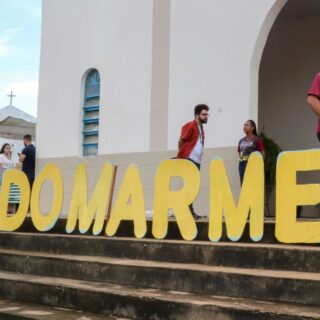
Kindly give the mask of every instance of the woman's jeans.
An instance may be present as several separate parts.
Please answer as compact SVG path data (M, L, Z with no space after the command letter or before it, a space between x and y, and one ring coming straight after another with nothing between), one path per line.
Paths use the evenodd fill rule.
M239 170L240 182L242 186L243 181L246 168L247 164L247 161L243 161L239 162Z

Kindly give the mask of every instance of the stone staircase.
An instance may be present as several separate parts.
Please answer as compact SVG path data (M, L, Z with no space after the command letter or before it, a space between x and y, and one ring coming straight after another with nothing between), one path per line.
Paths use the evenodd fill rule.
M132 232L129 222L122 224L118 236L114 238L98 237L86 235L64 235L65 222L62 218L52 232L44 234L35 233L29 221L16 233L0 232L0 312L0 319L36 319L40 320L71 319L83 320L110 319L139 319L166 320L177 319L192 320L209 319L219 320L320 319L320 248L316 246L281 245L274 240L274 223L270 221L266 223L265 237L261 243L249 242L247 231L240 243L225 242L213 243L206 241L207 222L198 222L199 235L197 241L189 242L180 240L179 232L174 221L170 221L169 240L158 241L148 237L142 240L131 238Z

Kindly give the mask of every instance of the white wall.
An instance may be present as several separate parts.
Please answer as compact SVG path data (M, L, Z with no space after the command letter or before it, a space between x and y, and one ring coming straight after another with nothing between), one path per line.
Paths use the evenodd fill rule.
M254 0L172 0L171 17L170 93L168 146L169 150L176 147L181 125L193 117L193 107L199 103L206 103L212 108L209 123L206 128L207 143L205 147L216 147L235 146L242 135L243 123L249 118L256 117L257 104L254 109L254 115L250 110L250 94L258 94L250 91L251 64L260 31L269 12L277 1L271 0L258 1ZM254 72L258 73L258 64ZM259 46L264 46L263 40Z
M82 104L81 78L89 68L97 68L101 76L101 94L99 155L150 151L150 126L150 120L158 118L149 114L152 101L152 72L158 67L151 58L155 56L152 36L154 11L153 0L69 0L62 2L46 0L44 4L37 135L38 158L81 156ZM170 43L168 64L169 80L168 126L162 134L168 136L167 150L175 150L182 125L193 118L193 107L199 103L207 103L211 108L211 117L206 128L207 148L235 146L242 135L243 122L249 118L257 118L257 101L253 103L258 95L257 87L252 90L252 78L257 79L259 63L252 64L252 60L257 58L257 52L262 52L265 40L260 38L261 30L270 28L278 12L286 0L196 0L171 0L170 15ZM265 21L276 4L277 9L266 26ZM162 120L161 106L154 109Z
M257 118L258 104L258 75L261 55L271 26L286 0L171 0L170 14L171 20L168 34L170 38L169 59L151 51L160 44L166 44L165 32L161 33L161 19L155 14L152 0L69 0L63 1L45 0L44 10L37 137L38 170L49 161L56 161L64 171L66 197L64 209L67 213L72 187L73 171L81 156L82 98L80 81L84 73L90 68L97 68L101 76L101 93L99 157L86 159L91 192L103 162L108 160L120 165L119 176L129 163L136 163L141 167L143 182L146 187L147 210L152 208L153 180L157 163L176 154L165 150L150 150L150 119L157 120L157 115L150 115L150 106L153 101L152 78L160 82L168 76L164 70L156 76L154 72L161 67L169 69L169 105L162 107L168 110L167 150L175 150L182 125L193 118L193 107L199 103L207 103L211 108L211 117L206 128L206 149L203 161L201 192L195 207L200 214L208 214L209 184L207 172L212 156L220 155L225 160L233 190L237 196L239 189L239 179L237 169L237 155L235 146L242 135L243 122L249 118ZM51 193L47 192L44 198L44 205L50 205ZM152 38L154 30L160 40L155 44ZM156 31L152 20L155 15L158 19ZM161 63L160 67L151 58L156 56ZM155 110L161 113L161 106L156 105ZM165 96L165 92L160 91L159 97ZM163 115L159 114L159 120L162 124ZM167 54L166 48L162 46L162 50ZM166 134L159 130L158 135Z
M320 28L320 17L308 19L298 20L275 25L271 33L267 43L261 64L260 77L259 118L260 127L265 127L266 133L279 143L282 148L286 150L302 149L319 147L319 143L316 137L316 125L317 119L306 104L306 95L316 73L320 72L320 45L319 41L315 41L315 35Z
M81 93L81 80L84 73L90 68L95 68L99 70L101 79L99 154L129 152L134 151L138 152L147 151L149 147L149 111L151 80L152 2L148 0L68 0L64 1L46 0L43 4L42 49L41 58L37 136L38 158L77 156L82 156L81 140L83 95Z

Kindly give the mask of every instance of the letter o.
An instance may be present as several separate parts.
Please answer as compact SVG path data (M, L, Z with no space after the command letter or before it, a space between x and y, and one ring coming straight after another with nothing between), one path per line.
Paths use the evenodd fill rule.
M63 181L60 169L53 163L48 163L43 169L38 176L37 176L32 188L31 203L30 207L31 209L31 216L33 224L38 231L46 231L50 230L54 226L60 215L63 204ZM43 185L46 180L50 180L53 186L53 202L51 210L48 215L43 215L40 210L40 195L41 189Z

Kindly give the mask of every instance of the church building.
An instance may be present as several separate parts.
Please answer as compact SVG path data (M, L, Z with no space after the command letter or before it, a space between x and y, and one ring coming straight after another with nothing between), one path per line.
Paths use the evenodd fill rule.
M115 194L116 194L125 169L131 163L137 164L142 175L147 209L152 210L154 177L159 161L175 157L181 128L184 123L193 119L193 107L201 102L210 106L210 119L204 128L206 138L202 169L201 190L195 206L199 214L207 215L209 211L209 189L208 166L212 158L219 156L224 160L235 195L239 192L237 143L243 136L243 123L250 118L258 122L258 127L287 151L319 147L315 132L316 118L306 104L306 93L315 74L320 71L320 47L316 30L320 30L320 0L128 0L70 0L66 1L46 0L43 5L42 39L37 131L37 168L38 172L46 163L54 161L62 170L65 186L64 214L68 210L72 190L74 167L83 160L87 166L90 193L95 184L103 163L109 161L119 166ZM43 192L42 200L44 207L51 207L52 190L48 187Z

